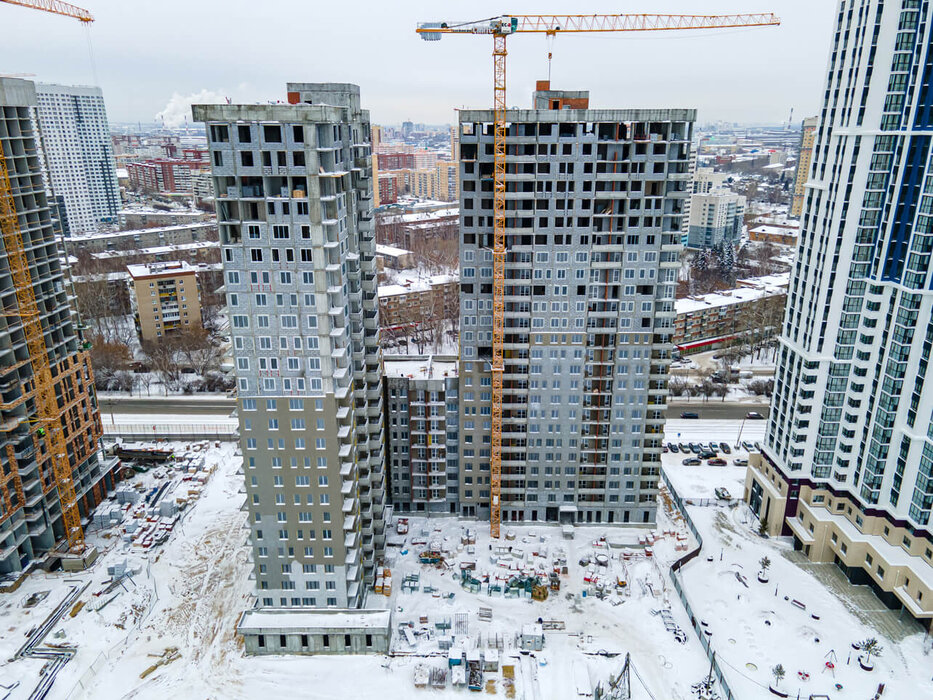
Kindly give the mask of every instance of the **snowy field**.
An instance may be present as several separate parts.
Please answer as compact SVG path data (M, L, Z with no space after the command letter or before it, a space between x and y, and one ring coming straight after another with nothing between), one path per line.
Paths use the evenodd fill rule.
M826 697L865 700L872 697L880 683L886 684L884 698L932 698L930 643L917 624L885 608L864 586L850 586L832 564L811 564L783 538L763 539L757 535L757 523L744 505L686 506L705 543L703 553L683 568L682 577L687 596L708 636L733 691L741 698L771 697L767 687L776 683L770 669L781 663L787 674L779 687L792 698ZM714 486L726 485L739 498L744 477L730 467L685 467L664 456L666 472L685 501L703 502ZM884 650L871 673L860 669L853 643L875 636ZM765 583L758 581L761 558L771 560Z

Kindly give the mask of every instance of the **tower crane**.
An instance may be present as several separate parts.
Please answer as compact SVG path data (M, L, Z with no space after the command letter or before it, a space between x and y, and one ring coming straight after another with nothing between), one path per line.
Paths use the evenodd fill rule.
M724 15L618 14L606 15L503 15L482 20L463 22L426 22L418 24L416 31L425 41L438 41L446 34L477 34L493 36L494 81L493 272L493 333L491 370L492 378L490 492L490 531L492 537L498 538L501 520L502 395L504 363L504 282L506 246L505 234L506 144L507 125L506 114L506 40L509 35L521 33L537 33L553 37L560 33L605 32L636 32L715 29L778 25L781 21L772 13Z
M63 409L59 406L48 350L42 325L42 314L37 300L29 267L29 259L24 242L15 200L13 186L2 143L0 141L0 233L15 291L18 309L9 315L20 318L33 373L31 389L24 387L34 398L36 414L36 439L45 439L61 506L64 531L69 550L75 554L84 550L84 534L81 523L73 474L62 423ZM55 0L0 0L2 2L75 18L87 25L94 21L93 15L82 8Z
M85 24L89 24L95 21L91 13L87 10L59 0L0 0L5 3L75 18Z

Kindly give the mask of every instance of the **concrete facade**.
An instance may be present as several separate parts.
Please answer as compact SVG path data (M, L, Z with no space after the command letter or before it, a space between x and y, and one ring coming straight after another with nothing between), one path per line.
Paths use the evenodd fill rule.
M245 653L256 655L265 654L330 655L386 654L389 650L391 635L391 613L387 610L365 609L308 610L301 608L247 610L242 614L237 626L237 631L244 639Z
M256 584L262 606L358 607L385 544L385 481L381 360L372 202L369 114L360 108L359 88L352 84L288 84L288 104L194 106L194 118L207 124L238 388L240 426Z
M43 327L57 392L69 401L63 420L79 511L86 524L90 511L113 487L118 460L103 457L99 449L101 425L88 356L82 350L61 265L62 254L41 168L43 153L34 126L37 101L35 86L29 81L0 78L0 141L10 178L24 246L29 252L30 272L39 308L44 310ZM0 319L0 574L15 573L49 553L64 537L60 502L45 441L37 433L39 427L30 390L34 378L20 317L10 314ZM6 309L17 309L16 293L4 250L0 250L0 304Z
M38 120L50 188L53 191L65 236L97 231L101 224L116 222L121 203L121 197L116 175L116 166L102 91L95 87L79 87L45 84L36 84Z
M688 167L695 110L592 110L591 109L508 110L505 311L502 458L502 520L654 523L674 319L674 304L681 249L680 225L690 175ZM489 110L460 111L461 200L460 403L460 513L488 518L490 497L491 371L493 312L493 113ZM586 94L548 90L547 101L580 100Z
M386 384L387 450L391 483L391 500L395 512L427 514L455 514L459 512L459 410L458 361L452 356L388 356L384 358Z

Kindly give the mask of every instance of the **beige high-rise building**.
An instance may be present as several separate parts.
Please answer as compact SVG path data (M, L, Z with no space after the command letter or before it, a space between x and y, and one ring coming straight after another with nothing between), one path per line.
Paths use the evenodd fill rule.
M801 143L798 159L790 215L797 219L802 213L805 196L805 187L809 174L818 123L818 117L811 117L803 120Z
M175 331L201 327L201 309L195 268L184 261L166 262L128 265L127 270L131 279L137 329L142 341L153 341Z
M434 197L439 200L453 202L459 201L459 162L455 161L450 162L446 161L439 161L436 166L436 177Z
M425 199L431 199L435 198L435 191L436 171L434 167L422 168L409 171L410 173L410 192L412 196Z

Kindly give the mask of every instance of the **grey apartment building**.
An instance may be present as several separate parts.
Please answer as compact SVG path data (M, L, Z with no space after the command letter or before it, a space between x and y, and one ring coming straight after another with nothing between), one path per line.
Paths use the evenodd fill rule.
M207 126L239 399L238 410L257 593L261 606L358 607L384 545L385 481L383 437L383 376L379 346L369 113L360 108L359 88L351 84L288 84L288 105L197 105L193 117Z
M680 230L687 192L694 109L588 109L588 92L558 92L539 82L533 109L507 111L506 236L501 509L503 521L654 523L675 312L675 291L682 247ZM488 517L490 500L493 304L493 111L461 110L459 122L461 158L461 208L460 513Z
M459 513L459 448L458 441L459 419L459 383L457 358L452 356L388 356L384 358L386 391L387 455L390 476L391 498L394 512L438 515Z
M87 352L83 352L61 263L62 251L41 168L43 155L40 136L35 132L36 86L30 81L0 78L0 143L24 248L28 251L29 269L38 306L42 311L42 325L57 394L63 399L62 423L80 516L85 524L91 511L114 487L119 460L103 457L99 447L101 424ZM5 242L0 240L0 305L9 312L0 317L0 575L19 573L32 562L43 558L63 540L62 507L47 445L37 418L33 367L26 344L22 320L17 314L18 305Z

